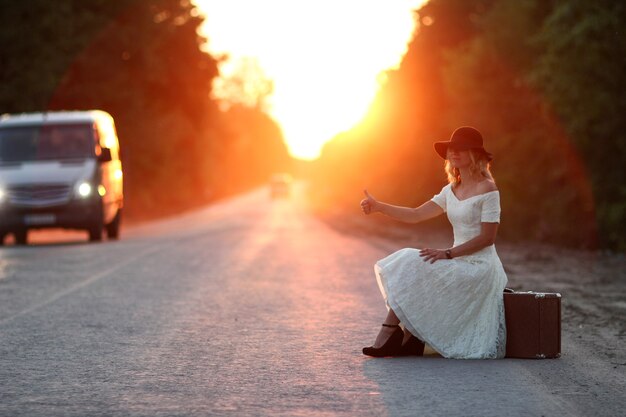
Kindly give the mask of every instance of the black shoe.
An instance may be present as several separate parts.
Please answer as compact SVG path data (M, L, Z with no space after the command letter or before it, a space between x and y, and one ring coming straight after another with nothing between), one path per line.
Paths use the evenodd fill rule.
M397 328L390 336L386 342L379 348L375 348L372 346L363 348L363 354L368 356L377 357L396 356L400 350L404 336L404 333L401 328L397 325L393 325L383 324L384 327L392 327Z
M398 356L423 356L425 347L425 343L413 335L411 335L409 339L401 345L400 350L399 348Z

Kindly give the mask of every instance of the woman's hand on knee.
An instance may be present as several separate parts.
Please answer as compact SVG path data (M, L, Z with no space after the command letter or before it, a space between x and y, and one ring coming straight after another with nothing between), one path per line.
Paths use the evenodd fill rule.
M441 259L448 259L446 255L445 250L440 249L436 249L426 248L420 250L420 256L423 257L423 261L425 262L430 261L431 264Z

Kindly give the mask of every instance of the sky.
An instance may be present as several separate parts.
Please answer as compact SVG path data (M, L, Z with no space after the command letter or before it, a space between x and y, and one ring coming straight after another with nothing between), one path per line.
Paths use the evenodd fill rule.
M205 17L202 34L209 39L206 48L211 54L227 54L229 58L219 69L227 78L243 62L256 64L263 78L272 79L273 91L266 101L266 109L281 127L288 149L292 156L302 159L316 159L320 154L323 144L339 133L349 129L363 117L384 78L384 70L398 66L412 35L415 23L413 13L425 0L224 0L193 0Z

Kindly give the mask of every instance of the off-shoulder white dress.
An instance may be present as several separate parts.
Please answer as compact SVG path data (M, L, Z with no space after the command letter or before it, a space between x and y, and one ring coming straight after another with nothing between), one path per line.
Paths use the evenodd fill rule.
M414 335L424 341L444 357L462 359L501 358L505 355L506 332L503 302L503 289L508 281L494 244L472 254L449 259L438 260L432 264L423 260L418 249L410 248L402 249L377 262L375 268L378 284L388 307L394 311L404 326ZM482 222L500 222L500 203L498 190L461 200L457 199L449 184L431 199L445 211L454 231L454 247L479 235Z

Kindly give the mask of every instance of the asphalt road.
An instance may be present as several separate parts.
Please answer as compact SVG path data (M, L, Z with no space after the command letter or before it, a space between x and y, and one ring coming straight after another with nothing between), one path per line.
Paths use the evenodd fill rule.
M391 246L385 241L344 236L310 215L298 199L271 200L265 188L183 216L124 229L121 241L89 244L81 233L59 241L33 236L35 243L27 247L6 246L0 250L0 416L190 416L194 415L289 416L555 416L624 415L625 369L595 357L568 334L563 335L563 358L556 360L447 360L433 354L424 357L373 359L362 356L361 347L371 344L386 311L374 280L373 263L387 254Z

